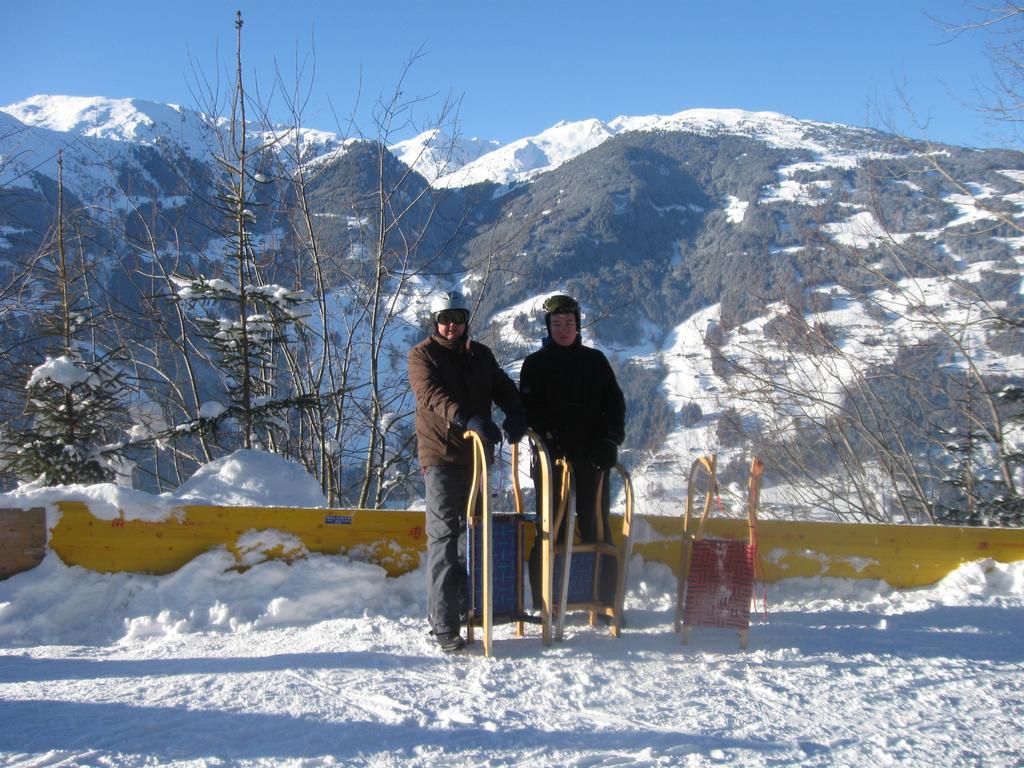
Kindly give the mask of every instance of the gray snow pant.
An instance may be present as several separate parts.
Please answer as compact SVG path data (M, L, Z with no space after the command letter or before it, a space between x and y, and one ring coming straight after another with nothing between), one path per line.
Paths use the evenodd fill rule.
M467 613L466 508L472 473L471 466L438 465L425 467L427 557L428 620L434 633L460 632L462 619Z

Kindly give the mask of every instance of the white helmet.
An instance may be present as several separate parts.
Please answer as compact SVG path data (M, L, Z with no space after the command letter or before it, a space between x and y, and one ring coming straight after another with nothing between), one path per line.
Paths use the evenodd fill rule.
M469 314L469 308L464 296L460 292L454 291L444 291L435 296L431 302L430 307L430 313L432 321L436 322L438 313L448 310L461 310L465 312L468 320Z

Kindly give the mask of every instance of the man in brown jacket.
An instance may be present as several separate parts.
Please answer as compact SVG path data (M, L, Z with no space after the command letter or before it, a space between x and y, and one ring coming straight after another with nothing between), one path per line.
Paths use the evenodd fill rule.
M465 645L460 630L467 603L466 538L466 506L472 471L471 443L462 436L468 429L477 432L489 447L501 442L502 433L491 419L492 405L497 404L505 414L503 426L509 442L519 442L526 432L525 413L514 382L497 363L490 348L470 340L468 328L469 310L463 295L457 292L445 292L435 297L430 306L433 334L409 351L408 376L416 401L416 427L419 460L425 481L427 549L428 617L432 633L444 651L457 651Z

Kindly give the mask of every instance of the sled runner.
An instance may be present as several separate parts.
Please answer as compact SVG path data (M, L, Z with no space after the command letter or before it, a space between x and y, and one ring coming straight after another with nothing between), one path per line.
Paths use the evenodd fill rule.
M534 455L537 462L540 487L535 487L538 503L540 525L533 528L540 530L539 535L542 548L542 570L544 585L541 595L540 620L542 628L542 642L544 646L551 645L553 608L549 564L551 555L550 544L551 521L554 507L552 475L553 470L549 452L540 437L532 430L527 430L527 436L534 451ZM516 510L523 520L527 519L524 510L523 497L518 468L518 444L512 447L512 475ZM522 634L523 624L519 623L517 627L518 634Z
M748 483L748 496L746 505L748 534L748 541L705 537L704 529L714 499L721 507L716 476L716 457L712 455L695 460L689 474L682 543L682 556L678 578L674 627L676 632L681 632L681 643L688 643L690 626L729 628L739 630L741 649L748 646L750 611L756 574L755 562L757 555L756 517L763 464L757 457L752 460ZM702 469L707 475L704 508L694 530L693 506Z
M571 463L559 458L556 470L562 472L561 491L557 509L549 526L545 527L545 548L542 562L543 576L542 588L545 599L554 592L554 611L555 639L562 640L565 616L568 611L583 610L588 611L590 627L596 625L598 616L607 617L611 634L617 638L621 630L623 606L631 551L631 532L633 513L633 491L630 475L620 463L615 466L616 473L622 478L625 494L625 509L619 544L606 543L601 510L602 494L609 492L600 478L595 501L597 529L596 541L592 543L576 542L575 485ZM602 570L611 567L616 567L616 587L611 604L602 601L600 595ZM555 543L556 532L561 529L564 519L566 535L563 543Z

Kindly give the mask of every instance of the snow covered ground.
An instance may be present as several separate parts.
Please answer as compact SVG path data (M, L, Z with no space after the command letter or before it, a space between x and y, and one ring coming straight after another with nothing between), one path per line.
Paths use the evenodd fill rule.
M735 632L695 628L686 647L671 633L675 582L667 567L633 559L626 606L627 626L619 640L572 615L564 641L544 649L536 628L520 639L505 625L496 632L494 659L482 658L479 641L462 655L443 655L427 634L422 570L393 580L375 565L313 554L290 564L270 560L239 573L233 554L215 549L168 576L96 573L65 565L50 554L39 567L0 582L0 764L7 766L88 766L577 765L825 765L1024 766L1024 564L981 562L964 566L933 587L900 592L878 582L819 579L789 581L767 586L768 612L754 621L748 650L741 652ZM247 485L245 464L236 461L231 471L238 488ZM190 485L190 500L201 497L203 477ZM206 473L214 487L225 479L223 471ZM9 493L0 500L9 507L18 501Z

